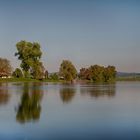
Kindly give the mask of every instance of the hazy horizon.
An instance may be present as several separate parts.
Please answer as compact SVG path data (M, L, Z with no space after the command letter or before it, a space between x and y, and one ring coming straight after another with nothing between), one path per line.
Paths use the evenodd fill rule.
M106 66L109 65L113 65L117 67L117 71L126 72L140 72L140 62L139 64L140 56L139 54L140 50L140 1L136 0L90 0L26 0L22 1L16 0L0 0L0 32L0 57L6 58L10 60L13 67L18 67L20 62L14 55L16 51L16 43L23 40L34 42L39 42L42 48L43 53L42 60L44 64L46 69L50 72L58 71L60 65L63 59L67 59L71 60L76 67L78 71L82 67L88 67L91 65L97 64Z

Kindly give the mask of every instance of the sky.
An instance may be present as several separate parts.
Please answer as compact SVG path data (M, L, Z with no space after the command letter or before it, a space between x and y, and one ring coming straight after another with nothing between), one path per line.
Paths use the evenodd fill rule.
M140 72L140 2L139 0L0 0L0 57L9 59L14 69L15 68L20 66L20 62L14 55L16 51L16 43L22 40L33 42L39 42L43 53L42 58L45 67L49 72L53 72L58 71L62 60L67 59L71 61L76 67L78 71L82 67L88 67L96 64L105 66L110 65L116 66L117 71L128 72Z

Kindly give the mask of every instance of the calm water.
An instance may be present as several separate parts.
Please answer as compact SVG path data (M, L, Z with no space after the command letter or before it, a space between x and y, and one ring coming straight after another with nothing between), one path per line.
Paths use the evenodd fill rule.
M140 82L119 82L115 84L105 85L71 85L53 84L41 83L0 83L0 140L67 140L73 140L78 139L82 140L119 139L140 139Z

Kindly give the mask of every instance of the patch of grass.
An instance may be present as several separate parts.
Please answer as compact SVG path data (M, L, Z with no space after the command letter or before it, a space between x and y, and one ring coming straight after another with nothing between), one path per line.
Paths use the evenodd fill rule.
M44 79L40 80L28 78L0 78L0 82L55 82L53 83L64 82L62 80L58 80Z
M40 80L26 78L0 78L0 82L35 82Z

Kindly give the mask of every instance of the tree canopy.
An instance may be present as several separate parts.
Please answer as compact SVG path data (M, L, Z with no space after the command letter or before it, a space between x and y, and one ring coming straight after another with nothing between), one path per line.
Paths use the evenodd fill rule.
M43 79L43 78L48 79L48 78L54 80L64 79L66 81L73 81L77 76L77 71L75 67L70 60L63 60L60 66L59 71L59 72L52 75L52 74L50 75L47 70L45 72L45 69L41 60L42 53L40 44L36 42L29 42L22 40L16 44L17 51L15 54L21 62L20 66L22 69L24 77L26 78ZM80 71L79 75L78 73L79 79L85 80L89 80L95 82L110 82L115 81L116 75L116 68L113 66L108 66L106 67L98 65L92 65L88 68L81 68ZM14 73L13 73L15 77L19 77L22 75L19 69L16 69Z
M24 72L24 76L28 78L29 72L33 78L38 79L42 78L43 77L44 69L42 62L40 61L42 54L40 44L36 42L30 43L32 42L22 41L21 41L16 44L17 52L16 51L15 56L18 56L18 59L21 60L21 64L20 65L22 69Z
M59 72L60 76L61 76L65 79L63 80L70 81L71 81L75 79L77 75L77 71L75 67L72 63L71 61L67 60L63 60L60 66Z
M105 67L97 65L93 65L88 68L82 68L80 69L79 78L83 80L90 80L94 82L110 82L115 81L116 75L116 68L113 66L109 66Z

